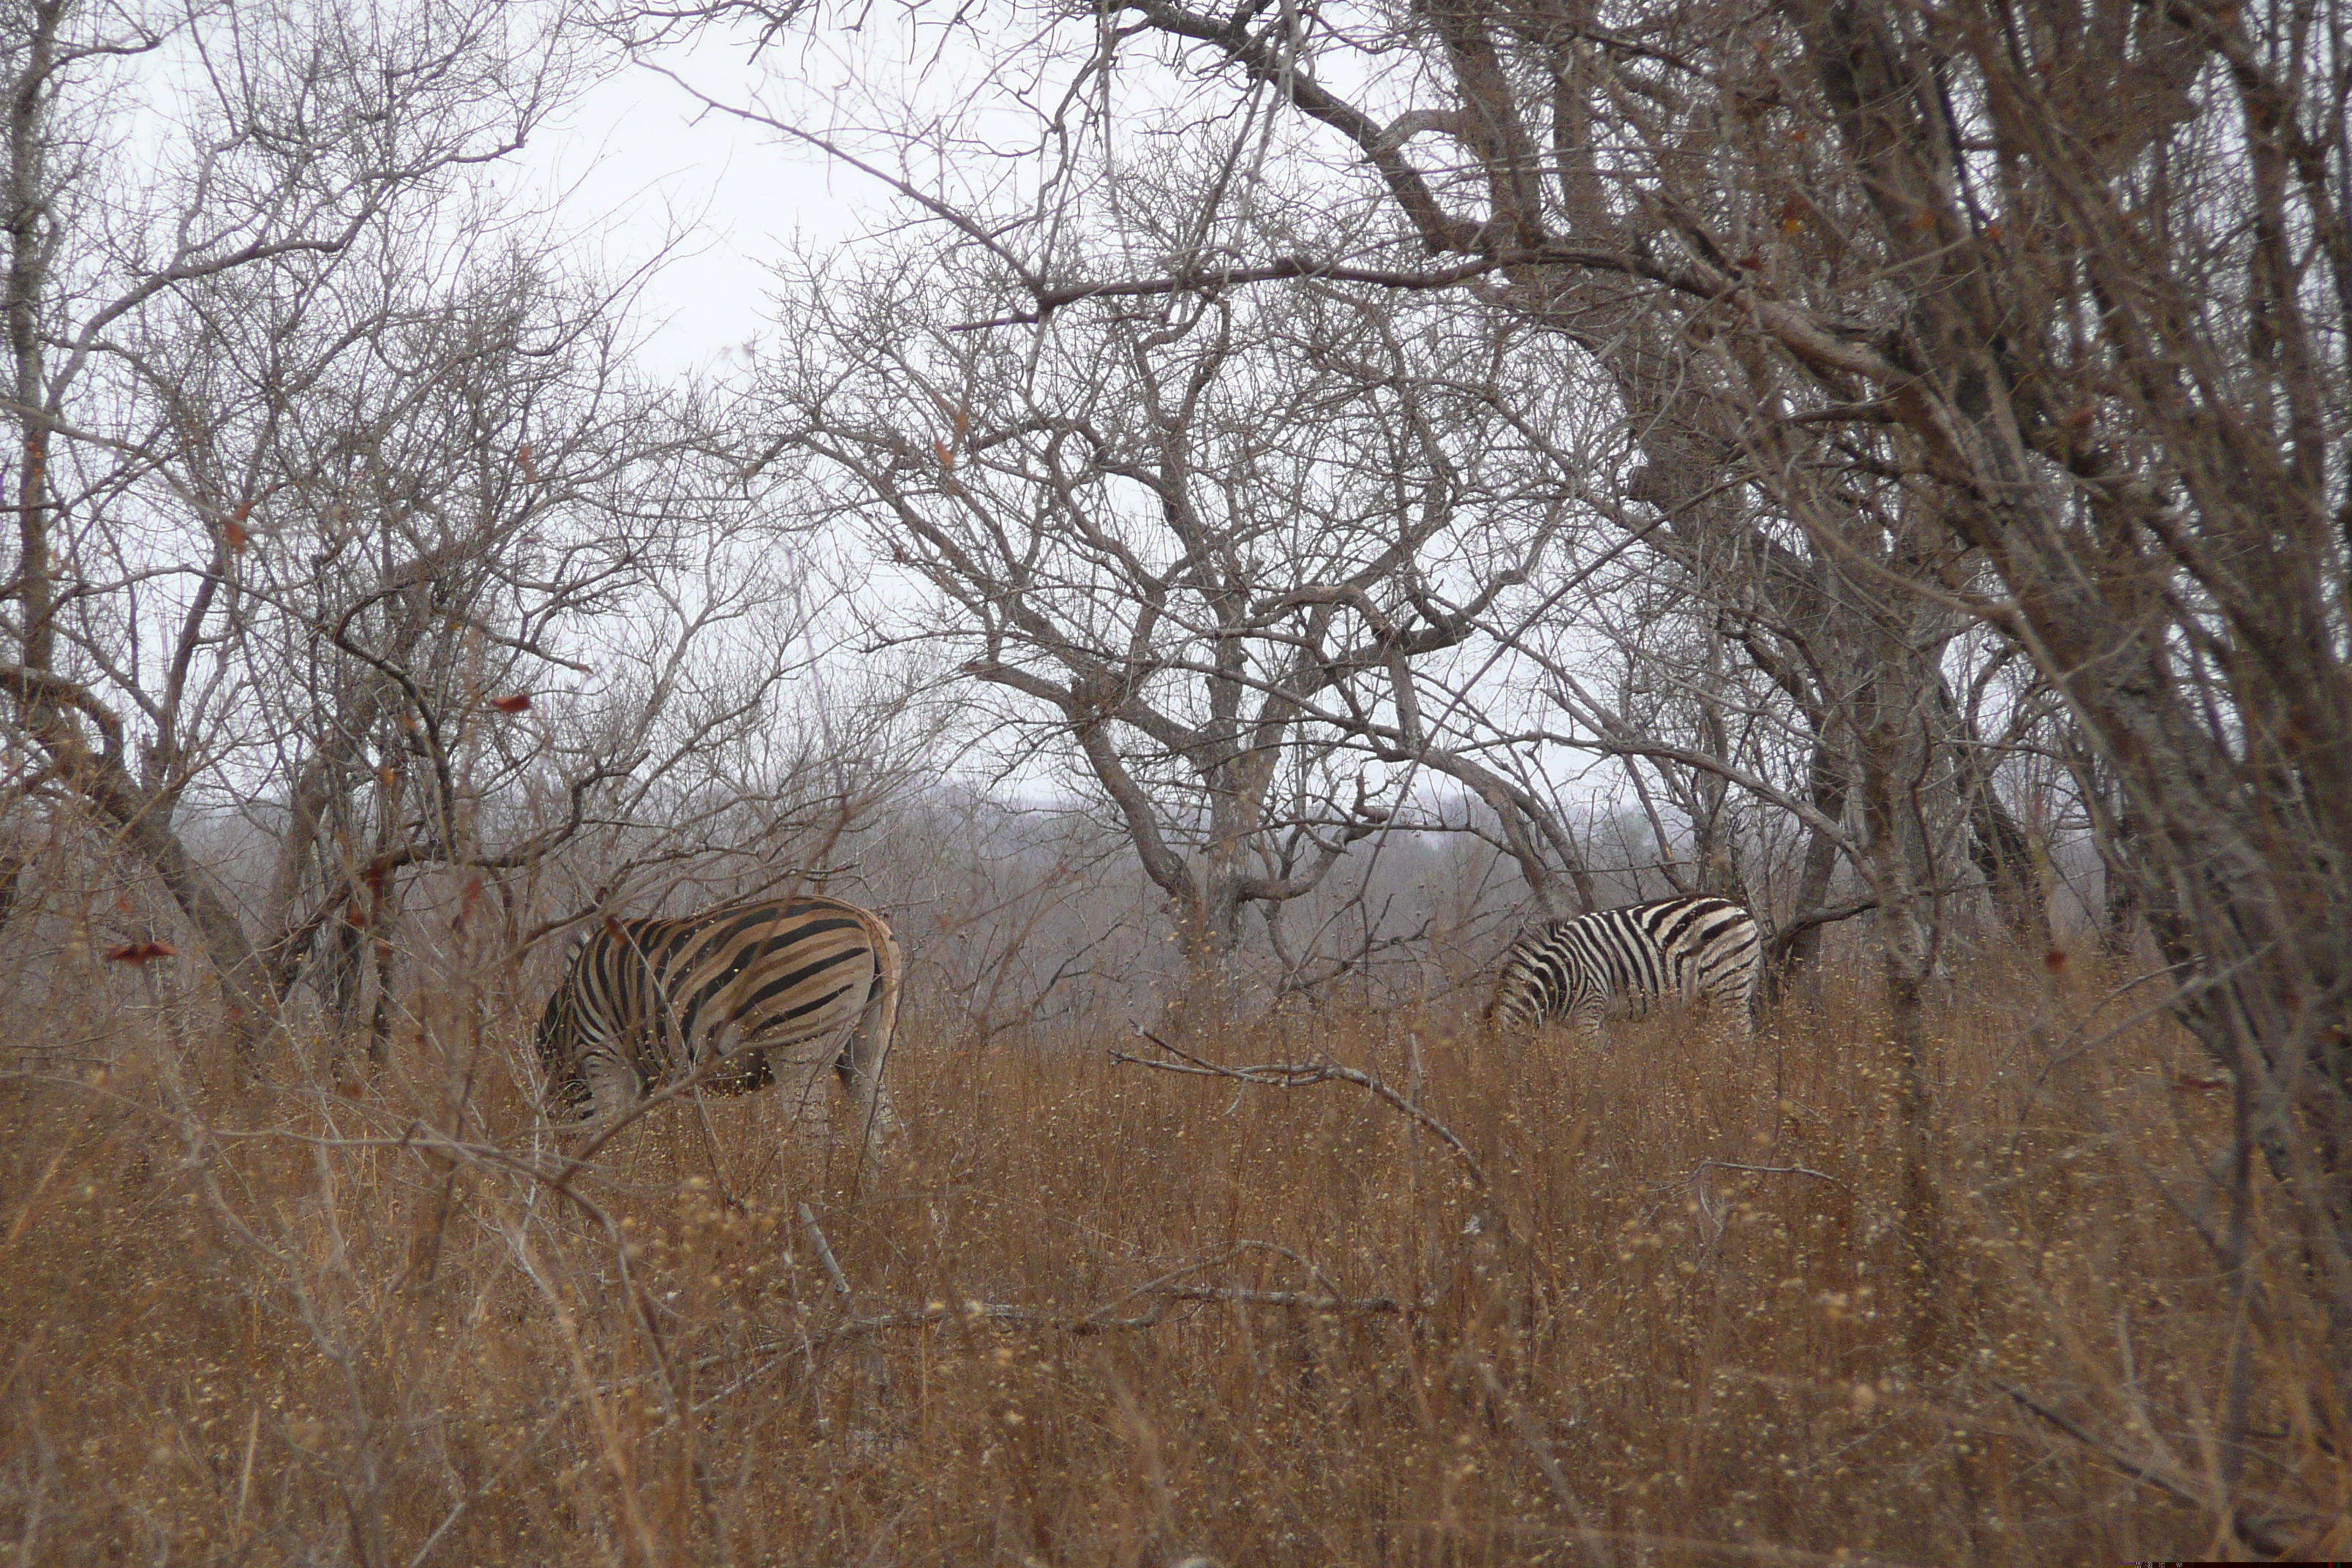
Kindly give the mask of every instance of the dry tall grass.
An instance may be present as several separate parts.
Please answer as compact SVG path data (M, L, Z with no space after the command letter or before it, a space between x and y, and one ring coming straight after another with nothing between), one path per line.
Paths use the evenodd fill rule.
M2224 1143L2228 1099L2181 1040L2116 1001L2076 1033L2100 987L2034 969L1979 975L1942 1015L1933 1147L1941 1234L1906 1236L1894 1083L1867 990L1836 982L1750 1041L1724 1042L1675 1019L1622 1031L1605 1053L1566 1037L1507 1049L1432 1016L1318 1017L1194 1038L1187 1048L1231 1063L1328 1056L1379 1076L1458 1132L1487 1180L1391 1104L1350 1083L1268 1089L1114 1064L1105 1049L956 1052L908 1040L890 1067L905 1130L883 1169L860 1179L842 1147L774 1135L774 1098L670 1109L629 1130L566 1189L530 1109L522 1019L441 1016L377 1079L337 1088L232 1083L217 1047L120 1019L93 1032L110 1062L13 1076L0 1171L0 1531L23 1562L899 1563L1345 1563L2116 1561L2233 1550L2224 1521L2317 1551L2343 1544L2347 1480L2294 1250L2259 1183L2251 1224L2263 1263L2231 1289L2197 1228L2227 1225L2204 1163ZM2252 1453L2221 1444L2230 1359L2241 1331L2253 1372Z

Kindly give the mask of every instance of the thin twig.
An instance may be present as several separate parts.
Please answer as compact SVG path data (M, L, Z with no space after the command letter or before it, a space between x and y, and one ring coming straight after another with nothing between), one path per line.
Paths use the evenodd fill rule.
M1409 1316L1434 1310L1436 1298L1411 1301L1389 1296L1354 1297L1183 1283L1183 1277L1232 1259L1244 1247L1150 1280L1118 1299L1075 1318L1006 1304L968 1300L958 1307L937 1301L922 1308L850 1317L818 1334L763 1342L740 1350L718 1352L684 1364L680 1371L694 1374L754 1359L761 1363L693 1407L696 1414L747 1387L778 1365L835 1343L903 1329L923 1329L953 1322L987 1322L1063 1332L1076 1336L1154 1328L1163 1321L1168 1301L1270 1306L1332 1313ZM1113 1315L1129 1302L1146 1296L1160 1298L1147 1312L1123 1317ZM645 1380L637 1377L599 1386L599 1392L608 1395ZM820 1232L811 1236L822 1259L825 1254ZM836 1273L836 1289L846 1282Z
M1609 1561L1586 1510L1566 1479L1549 1447L1501 1384L1490 1363L1479 1357L1475 1363L1487 1393L1507 1419L1515 1435L1535 1461L1554 1495L1569 1513L1583 1541L1587 1554L1597 1563Z
M1360 1087L1424 1127L1450 1148L1477 1189L1489 1191L1489 1183L1482 1165L1462 1139L1438 1119L1375 1076L1324 1059L1300 1063L1277 1063L1236 1067L1210 1062L1184 1051L1146 1030L1138 1034L1181 1060L1170 1062L1138 1057L1115 1049L1108 1053L1113 1063L1139 1065L1162 1071L1222 1078L1274 1088L1303 1088L1331 1081L1343 1081Z
M1847 1184L1834 1177L1801 1165L1767 1166L1710 1159L1703 1161L1679 1182L1662 1184L1650 1190L1662 1194L1680 1188L1687 1189L1697 1212L1710 1227L1704 1254L1710 1261L1724 1237L1727 1208L1714 1198L1706 1176L1714 1169L1747 1173L1801 1175L1842 1186Z
M1702 1162L1693 1172L1694 1179L1711 1169L1725 1170L1752 1173L1801 1175L1839 1185L1847 1184L1838 1178L1801 1165L1766 1166L1709 1159Z
M2194 1487L2126 1456L2064 1415L2044 1405L2021 1389L1994 1378L1992 1384L2021 1407L2053 1426L2124 1473L2153 1486L2186 1504L2200 1510L2224 1512L2228 1526L2246 1546L2268 1557L2284 1557L2291 1545L2270 1531L2266 1526L2238 1509L2216 1510L2213 1499L2200 1493Z
M1358 1298L1311 1295L1283 1291L1264 1291L1242 1288L1172 1285L1160 1288L1156 1293L1183 1300L1291 1307L1320 1311L1407 1315L1430 1310L1434 1301L1403 1301L1390 1296Z

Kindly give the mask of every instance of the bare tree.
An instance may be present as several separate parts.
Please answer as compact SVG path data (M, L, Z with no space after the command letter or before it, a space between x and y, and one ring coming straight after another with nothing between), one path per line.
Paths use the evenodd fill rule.
M836 330L824 342L852 356L850 377L811 357L769 377L763 412L778 440L826 464L840 504L864 511L888 558L907 564L942 595L927 632L961 644L964 671L1021 699L1006 710L1033 754L1046 748L1080 764L1120 819L1147 872L1171 900L1187 958L1204 975L1234 949L1248 905L1299 896L1326 873L1341 847L1377 826L1378 808L1337 788L1323 747L1301 731L1299 702L1331 680L1326 637L1338 607L1300 601L1278 533L1314 527L1269 504L1270 493L1301 468L1271 410L1234 396L1245 368L1233 312L1216 307L1113 320L1102 338L1041 342L1034 369L979 339L958 341L892 301L866 332ZM1333 540L1327 566L1339 591L1381 582L1384 563L1349 558L1349 541ZM1286 768L1311 776L1315 804L1286 824L1276 782Z
M296 288L317 285L387 219L406 217L460 168L513 149L545 110L562 72L551 42L530 43L482 18L425 9L402 16L240 11L141 14L32 0L0 16L0 55L8 77L7 313L19 463L11 476L17 525L5 630L16 656L0 669L17 728L56 785L86 803L159 873L186 913L249 1029L271 990L264 962L217 880L191 854L176 816L193 753L219 722L225 676L204 668L241 613L230 581L252 510L276 477L245 463L194 471L202 439L165 344L200 337L205 309L266 272ZM152 183L109 164L102 125L139 102L139 59L168 48L192 67L178 78L192 138ZM310 365L264 362L241 368L281 399L299 395Z
M36 4L8 13L16 189L9 297L25 465L11 476L19 528L5 612L15 821L81 824L153 868L183 912L248 1046L305 979L381 1053L396 1008L388 964L404 897L446 868L461 906L495 902L507 950L537 932L524 897L559 847L585 851L559 920L639 897L712 855L823 861L808 832L840 834L887 787L897 741L867 748L853 786L772 731L854 745L883 724L902 689L823 700L824 611L807 594L806 557L707 438L692 402L635 383L625 321L642 275L599 280L556 266L560 233L478 184L472 171L515 150L547 111L576 65L558 19L423 5L379 12L200 11L144 29L135 15ZM142 187L88 152L166 84L196 141ZM257 877L220 862L228 824L271 848Z
M1522 830L1510 770L1443 737L1465 732L1451 704L1423 691L1424 668L1472 655L1485 612L1549 550L1568 512L1554 474L1528 458L1507 422L1482 417L1475 378L1457 393L1415 361L1466 345L1441 335L1427 343L1349 297L1306 286L1277 298L1206 299L1072 311L1034 329L971 332L961 324L989 309L986 278L968 279L952 247L931 261L946 283L910 284L907 269L829 275L794 292L780 353L765 366L755 415L769 450L801 462L830 507L861 520L881 561L929 587L909 634L953 644L964 672L1006 693L1007 767L1035 776L1071 767L1118 816L1147 873L1169 898L1187 961L1204 978L1238 948L1247 910L1303 898L1391 812L1360 771L1367 759L1438 767L1494 798Z

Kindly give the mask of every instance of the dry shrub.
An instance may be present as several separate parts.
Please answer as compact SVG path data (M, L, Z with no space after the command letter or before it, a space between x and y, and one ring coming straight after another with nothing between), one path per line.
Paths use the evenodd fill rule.
M778 1134L774 1096L654 1113L570 1179L530 1098L525 1021L454 1001L368 1082L286 1064L261 1088L236 1081L221 1047L121 1014L110 1068L16 1075L0 1169L0 1527L26 1562L1161 1563L1192 1553L1237 1563L2120 1561L2234 1549L2224 1523L2310 1548L2333 1544L2347 1479L2299 1256L2265 1177L2247 1221L2259 1263L2232 1283L2200 1235L2228 1222L2205 1162L2225 1144L2227 1098L2168 1025L2123 1022L2140 992L2090 1016L2098 984L2024 965L1973 976L1940 1013L1932 1231L1900 1213L1899 1096L1869 990L1834 977L1753 1040L1727 1040L1682 1018L1621 1029L1608 1050L1560 1035L1510 1047L1434 1016L1320 1015L1186 1043L1225 1063L1331 1057L1413 1092L1475 1152L1490 1184L1389 1104L1346 1082L1288 1090L1164 1073L1087 1053L904 1044L891 1068L906 1130L880 1171L859 1173L842 1139ZM2225 1440L2230 1356L2241 1328L2253 1391L2240 1449Z

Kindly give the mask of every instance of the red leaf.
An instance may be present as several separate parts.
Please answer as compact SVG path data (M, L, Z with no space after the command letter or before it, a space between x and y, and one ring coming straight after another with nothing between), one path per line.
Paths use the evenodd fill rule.
M933 444L935 452L943 468L952 468L956 461L953 453L945 441L935 439Z
M142 964L159 960L176 957L176 948L160 941L122 945L110 950L106 955L109 962Z
M528 710L531 704L529 695L516 694L491 699L490 706L499 711L511 714Z

